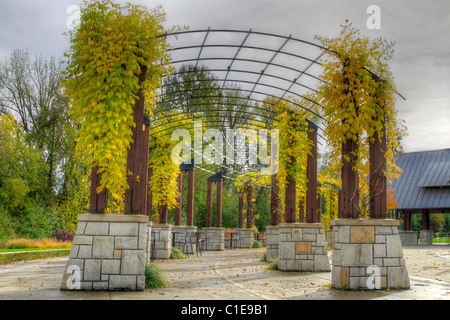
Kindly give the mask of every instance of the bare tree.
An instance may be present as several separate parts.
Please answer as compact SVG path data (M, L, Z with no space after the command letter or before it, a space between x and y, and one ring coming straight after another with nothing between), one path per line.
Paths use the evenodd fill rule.
M21 126L27 137L28 142L39 150L42 158L48 167L46 192L52 193L57 182L57 171L64 156L66 143L65 126L68 125L67 108L67 102L62 95L59 86L63 76L62 71L63 67L60 61L53 57L47 59L42 54L37 56L32 61L28 52L21 50L14 50L10 57L0 63L0 112L13 115Z

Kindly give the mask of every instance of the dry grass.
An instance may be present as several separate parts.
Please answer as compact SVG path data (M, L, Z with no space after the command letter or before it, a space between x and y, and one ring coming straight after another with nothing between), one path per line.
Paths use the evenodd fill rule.
M6 249L15 249L38 248L71 248L71 242L64 241L57 241L53 239L41 239L37 240L31 239L14 239L6 242L2 245Z

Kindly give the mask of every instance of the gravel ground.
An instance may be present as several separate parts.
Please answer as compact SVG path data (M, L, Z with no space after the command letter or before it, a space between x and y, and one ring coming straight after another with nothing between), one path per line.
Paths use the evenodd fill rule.
M412 247L403 247L403 251L405 260L409 275L419 277L446 282L450 283L450 246L439 246L436 245L423 247L418 246Z

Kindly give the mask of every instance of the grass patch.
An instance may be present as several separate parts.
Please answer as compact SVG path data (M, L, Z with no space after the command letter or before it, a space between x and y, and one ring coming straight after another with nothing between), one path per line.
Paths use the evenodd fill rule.
M165 277L164 272L161 268L153 264L150 263L146 265L145 270L145 287L148 288L156 288L167 287L169 284Z
M431 241L434 243L450 243L450 238L435 238Z
M63 250L47 249L34 250L30 252L16 252L4 254L0 254L0 265L10 264L25 261L41 259L59 257L68 256L70 253L70 249L64 248Z
M28 248L10 249L0 249L0 253L7 253L20 252L37 251L54 250L71 249L67 247L56 247L54 248Z

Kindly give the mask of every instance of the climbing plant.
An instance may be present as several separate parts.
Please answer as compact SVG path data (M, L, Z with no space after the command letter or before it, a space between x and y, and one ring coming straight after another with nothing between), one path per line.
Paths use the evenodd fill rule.
M126 166L127 152L132 141L132 129L135 125L133 118L133 108L136 102L137 93L141 89L146 102L144 111L151 116L157 89L160 85L162 76L170 71L166 40L155 37L164 32L162 24L165 20L165 14L160 6L150 10L142 6L129 3L122 5L109 0L84 2L81 8L81 17L79 26L69 33L71 46L66 55L68 59L63 86L66 94L69 98L70 112L79 128L77 140L77 150L88 158L90 167L98 166L98 173L103 173L98 192L106 188L114 199L113 203L120 205L123 201L124 191L128 187L126 177ZM143 68L146 68L146 78L143 82L139 80Z
M344 144L352 141L356 142L357 147L353 150L353 158L351 162L355 171L364 179L359 179L359 188L362 193L362 200L360 205L367 207L368 201L364 201L368 192L367 179L369 172L369 141L374 138L376 132L380 140L385 134L388 142L385 155L388 169L386 175L388 179L398 176L402 170L395 165L394 157L400 148L398 138L406 134L406 128L402 120L398 120L398 113L395 107L395 99L396 90L392 75L389 69L389 61L393 58L394 44L380 38L373 40L361 35L357 29L353 27L351 23L346 23L338 37L331 39L319 36L315 37L325 46L329 48L322 62L323 72L323 83L319 86L316 98L322 106L321 112L327 124L324 132L331 150L331 161L335 167L340 168L344 160L350 161L349 156L345 155L343 160L341 154ZM363 215L367 208L360 208Z
M279 130L279 169L277 174L277 178L279 182L279 189L281 202L281 206L284 207L285 197L285 193L288 181L292 179L296 181L296 199L305 199L307 187L306 169L307 163L307 157L310 153L312 143L308 138L308 125L306 119L306 114L304 111L296 110L293 105L283 100L278 100L273 106L275 112L277 113L275 118L274 127Z

